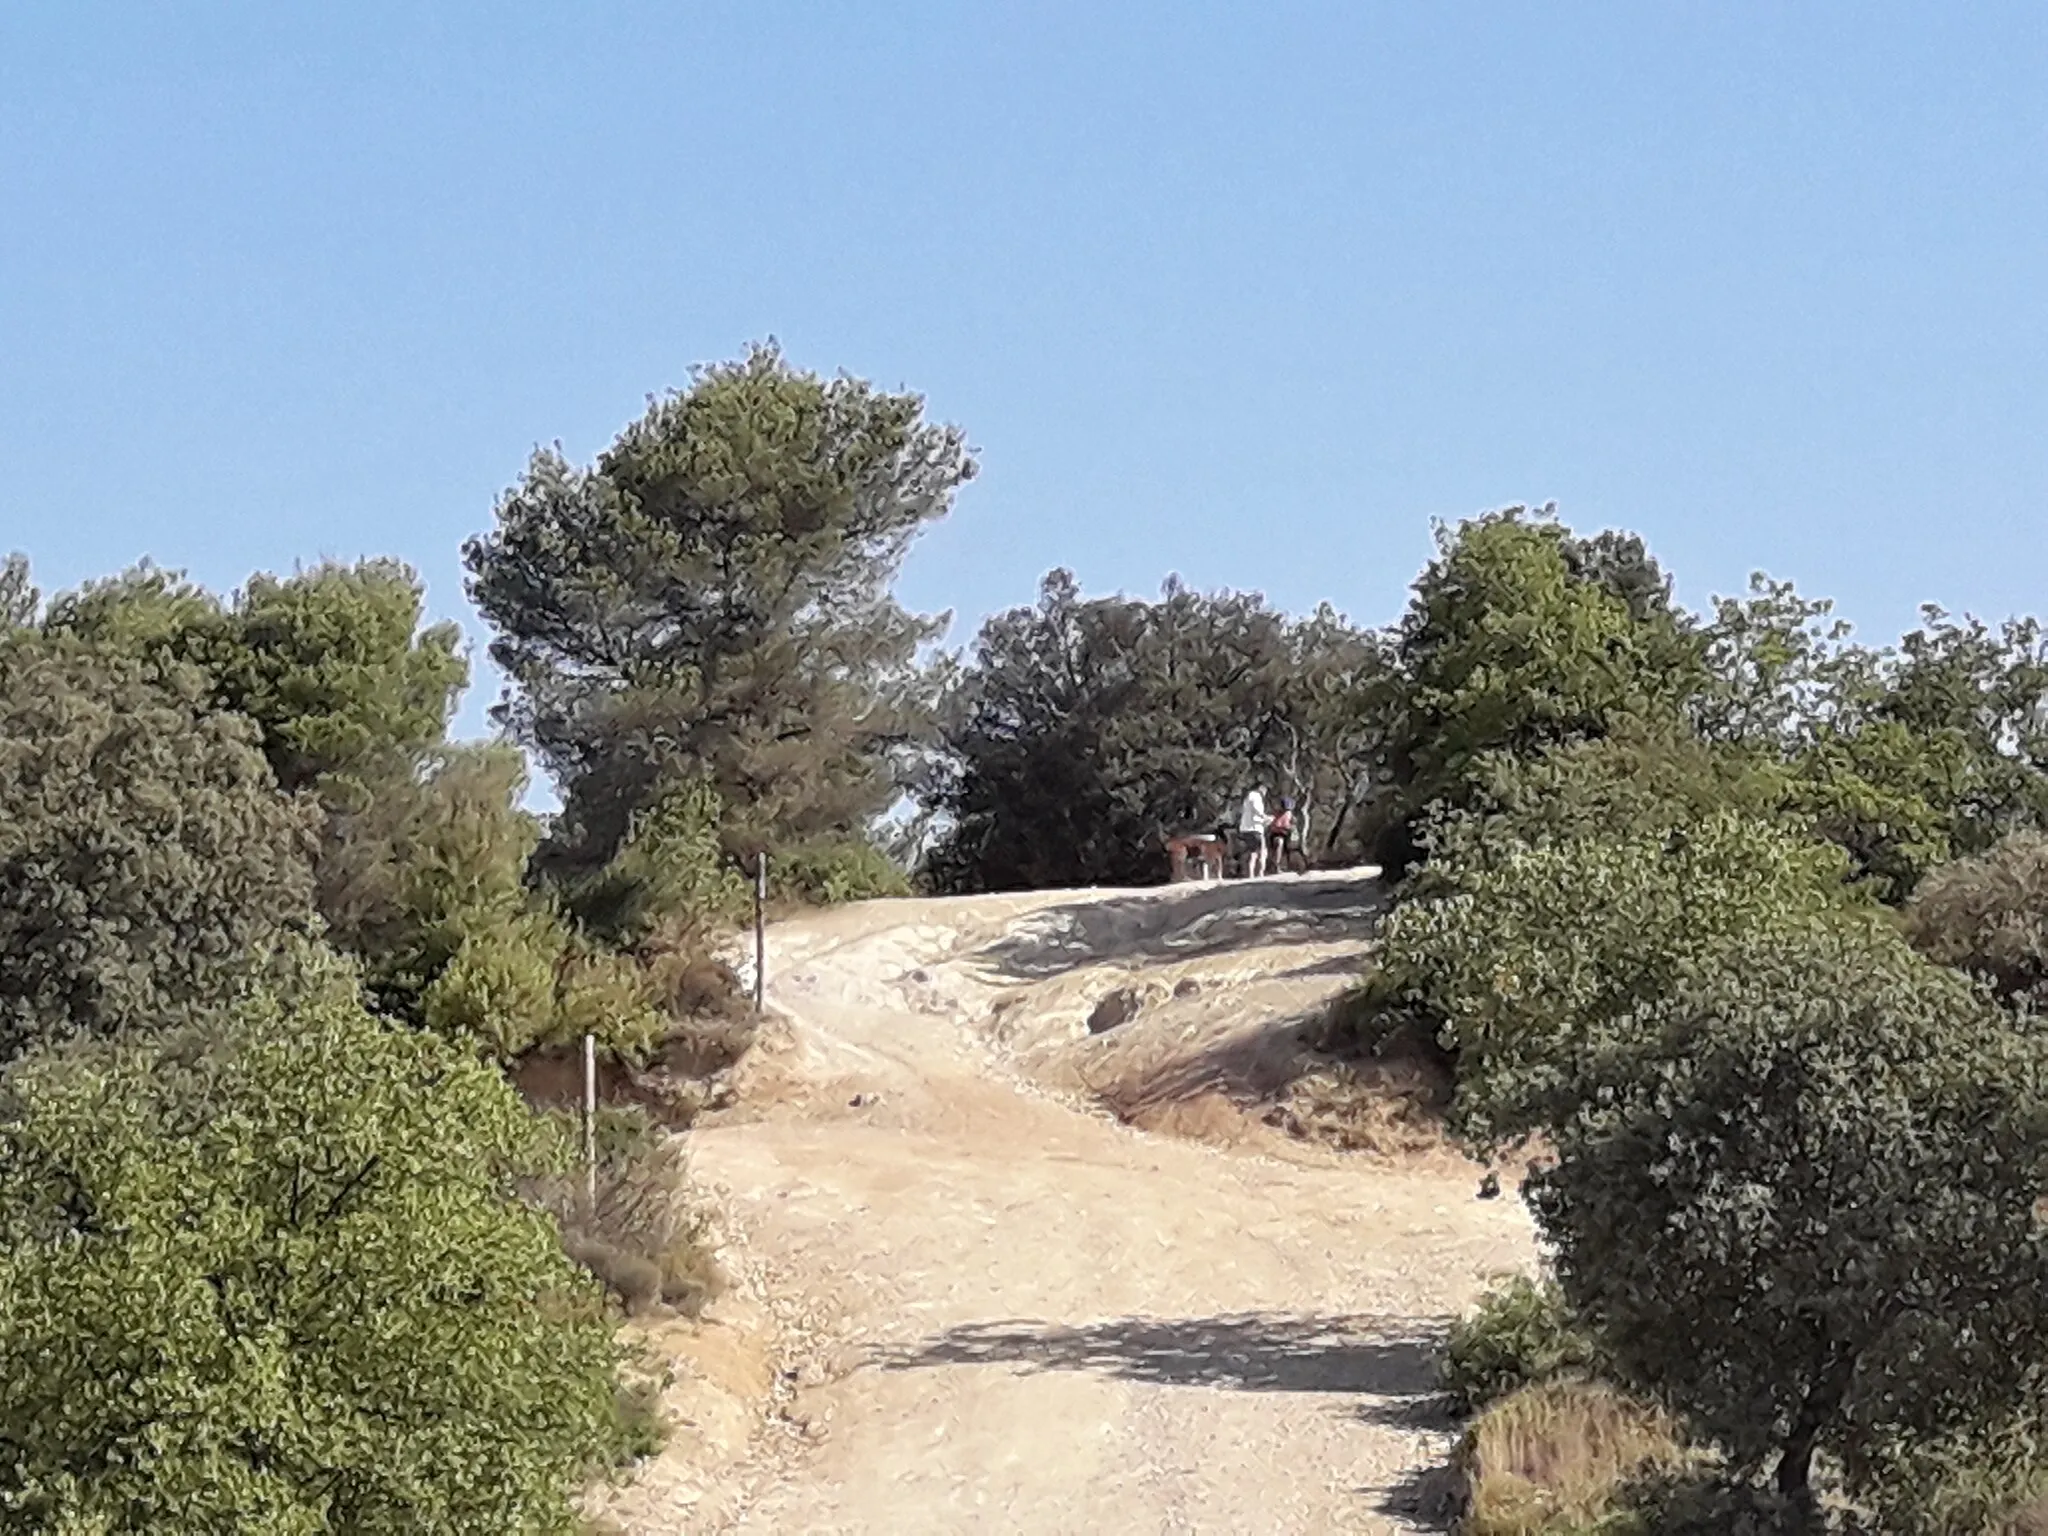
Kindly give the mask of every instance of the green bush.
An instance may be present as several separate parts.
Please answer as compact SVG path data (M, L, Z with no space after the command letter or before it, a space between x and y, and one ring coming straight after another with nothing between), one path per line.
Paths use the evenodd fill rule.
M1478 1411L1524 1387L1590 1371L1596 1364L1597 1354L1591 1338L1576 1325L1556 1285L1517 1275L1487 1294L1473 1312L1452 1326L1440 1372L1441 1385L1460 1414Z
M279 796L248 721L211 710L195 673L177 667L164 671L37 638L0 640L0 956L0 1062L35 1044L82 1034L106 1036L174 1027L250 992L291 939L312 926L312 820L306 808Z
M910 882L904 871L873 843L858 838L800 844L788 849L771 852L769 862L771 896L818 906L910 895Z
M1724 812L1659 830L1649 823L1618 837L1571 836L1531 844L1496 835L1470 817L1446 824L1419 898L1403 903L1384 925L1379 969L1368 978L1365 1004L1433 1026L1458 1062L1457 1124L1482 1143L1514 1139L1566 1119L1623 1064L1637 1044L1634 1013L1729 938L1824 912L1849 925L1876 924L1877 909L1844 886L1841 853L1771 824Z
M514 1181L541 1166L537 1125L493 1066L431 1035L383 1025L343 992L283 1008L259 1001L201 1031L144 1044L27 1057L6 1075L0 1121L0 1378L8 1383L7 1431L0 1435L0 1529L90 1531L570 1531L572 1491L621 1444L613 1341L599 1292L564 1258L554 1223L516 1198Z
M321 778L318 793L328 812L316 869L320 907L329 941L359 957L380 1011L420 1022L423 994L472 935L517 923L536 906L525 880L526 865L538 835L537 821L519 803L527 785L526 765L517 751L501 744L443 747L422 753L390 756Z
M1679 1408L1741 1476L1770 1476L1781 1494L1805 1497L1816 1451L1833 1456L1855 1498L1881 1501L1900 1447L1943 1439L2016 1411L2048 1372L2048 1252L2034 1213L2048 1159L2048 1041L2015 1025L1960 976L1917 957L1892 931L1824 913L1735 936L1691 959L1615 1025L1633 1047L1603 1054L1597 1087L1549 1131L1556 1160L1532 1176L1529 1196L1568 1302L1604 1343L1607 1367L1623 1386Z
M667 1033L670 1025L656 1004L653 980L632 958L580 940L549 914L528 910L471 935L421 997L425 1026L450 1038L475 1040L500 1061L511 1062L542 1048L575 1044L588 1032L608 1055L644 1060Z
M708 780L697 779L678 785L633 817L625 839L610 861L594 875L569 882L564 895L575 917L591 931L619 944L639 944L657 931L703 934L738 920L749 910L748 882L726 857L719 836L723 802Z

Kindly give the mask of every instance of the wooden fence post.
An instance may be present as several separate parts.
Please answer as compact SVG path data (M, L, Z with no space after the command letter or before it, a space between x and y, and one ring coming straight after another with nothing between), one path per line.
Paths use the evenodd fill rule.
M768 856L764 849L759 853L756 872L754 913L755 945L754 1009L757 1015L764 1011L765 997L765 907L767 896Z
M591 1216L595 1217L597 1200L596 1118L597 1108L595 1052L594 1035L587 1032L583 1039L583 1110L584 1154L586 1166L586 1199Z

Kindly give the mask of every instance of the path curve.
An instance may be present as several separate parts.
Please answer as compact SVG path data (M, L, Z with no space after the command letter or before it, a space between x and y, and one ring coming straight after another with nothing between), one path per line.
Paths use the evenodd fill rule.
M1284 1158L1142 1133L1026 1075L1021 1063L1094 1047L1079 1019L1096 991L1156 972L1190 997L1206 984L1210 1020L1236 1000L1328 996L1364 941L1356 920L1371 888L1342 878L865 905L801 919L772 932L770 998L781 1021L748 1069L740 1112L692 1132L698 1175L720 1191L750 1261L817 1321L792 1414L810 1435L757 1461L720 1526L748 1532L1311 1532L1427 1529L1428 1471L1442 1463L1451 1432L1432 1412L1433 1361L1442 1329L1494 1273L1531 1262L1530 1224L1516 1200L1477 1201L1469 1165L1401 1166L1322 1154Z

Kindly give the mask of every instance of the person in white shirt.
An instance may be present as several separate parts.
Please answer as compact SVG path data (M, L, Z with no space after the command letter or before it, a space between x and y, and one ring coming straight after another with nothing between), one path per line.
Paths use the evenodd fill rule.
M1255 784L1246 795L1241 806L1238 826L1239 840L1246 878L1257 878L1263 875L1268 818L1262 787Z

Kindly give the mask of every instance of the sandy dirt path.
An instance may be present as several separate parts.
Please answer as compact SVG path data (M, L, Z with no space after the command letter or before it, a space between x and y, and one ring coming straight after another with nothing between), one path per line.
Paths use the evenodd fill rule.
M755 1272L814 1321L792 1415L810 1431L760 1450L717 1501L627 1519L629 1529L785 1532L1306 1532L1423 1530L1451 1432L1432 1411L1433 1361L1443 1327L1495 1273L1531 1262L1531 1230L1516 1200L1478 1201L1470 1165L1393 1163L1282 1147L1276 1135L1228 1148L1134 1130L1065 1088L1152 1028L1165 1075L1190 1084L1189 1061L1250 1059L1345 982L1369 933L1375 889L1360 880L1280 880L1216 887L874 904L796 921L771 933L770 999L781 1021L750 1067L739 1112L692 1132L698 1175L718 1191ZM1091 1035L1086 1022L1117 991L1152 1014Z

